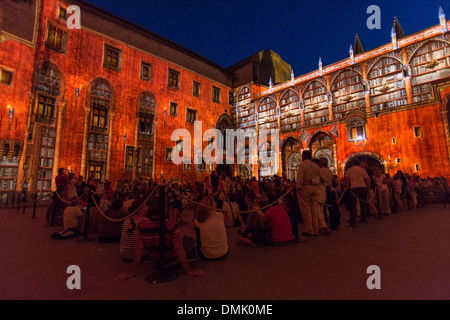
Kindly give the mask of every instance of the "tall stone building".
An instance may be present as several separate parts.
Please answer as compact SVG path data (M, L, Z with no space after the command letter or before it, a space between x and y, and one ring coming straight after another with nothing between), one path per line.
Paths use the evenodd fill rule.
M426 176L443 175L450 178L450 147L448 106L450 65L448 26L442 11L438 25L409 36L405 36L398 20L394 20L391 42L379 48L365 52L358 35L350 48L349 58L327 66L319 65L319 69L305 75L295 77L291 66L272 50L263 50L228 68L220 66L181 46L83 1L33 0L1 0L0 12L0 195L19 190L26 182L31 192L43 192L55 189L54 179L60 167L86 177L92 171L100 180L134 179L140 177L159 180L177 176L189 181L201 181L215 169L225 170L230 174L262 177L277 173L292 179L299 163L301 149L312 149L315 156L328 158L332 168L340 176L352 157L361 157L385 171L401 170ZM241 129L258 133L264 129L278 129L281 137L276 143L279 152L269 150L276 159L273 163L261 163L257 148L246 147L247 161L241 164L220 165L194 161L198 155L194 149L182 151L190 153L192 163L177 165L172 162L176 141L172 141L172 132L182 127L194 138L195 121L201 121L201 135L209 129ZM81 25L79 29L70 29L66 21L74 16L68 11L70 5L77 5L81 11ZM207 148L212 141L201 141L201 148Z

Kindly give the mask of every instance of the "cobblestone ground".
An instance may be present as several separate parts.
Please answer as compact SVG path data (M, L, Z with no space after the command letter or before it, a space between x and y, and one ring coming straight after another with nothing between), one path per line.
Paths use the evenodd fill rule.
M269 247L257 248L237 247L235 243L238 236L237 228L228 228L230 255L224 261L194 261L191 266L203 269L207 275L203 277L193 277L180 272L176 279L165 283L151 284L144 278L153 271L148 265L142 264L136 277L125 281L115 281L114 276L129 269L130 265L119 259L119 244L102 244L97 241L95 234L90 234L88 242L81 242L76 239L54 240L49 236L62 227L45 227L45 208L39 207L33 220L31 207L24 212L10 209L0 209L0 300L31 299L79 300L83 299L214 300L289 300L312 299L378 300L383 299L450 299L450 243L449 239L450 209L437 204L427 207L392 215L382 219L370 218L366 224L359 224L358 228L345 227L348 214L343 208L342 228L326 236L308 238L306 243L290 244L283 247ZM79 265L81 277L81 289L68 290L66 283L68 277L67 268L72 265ZM379 266L379 289L368 289L367 280L375 274L368 273L368 266ZM193 212L183 212L185 221L190 221ZM183 225L183 234L193 234L187 225Z

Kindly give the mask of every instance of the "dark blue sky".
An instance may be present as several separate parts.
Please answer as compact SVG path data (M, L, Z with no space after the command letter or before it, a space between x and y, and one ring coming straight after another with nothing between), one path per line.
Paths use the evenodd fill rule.
M263 49L271 49L280 55L285 61L293 66L296 77L317 69L318 60L320 55L325 66L349 57L349 47L357 32L366 52L389 42L391 27L396 15L406 35L412 34L438 24L438 9L440 4L450 21L450 0L287 0L123 0L86 0L91 3L162 36L224 67L228 67ZM378 5L381 10L381 30L368 30L366 23L370 15L365 12L370 5Z

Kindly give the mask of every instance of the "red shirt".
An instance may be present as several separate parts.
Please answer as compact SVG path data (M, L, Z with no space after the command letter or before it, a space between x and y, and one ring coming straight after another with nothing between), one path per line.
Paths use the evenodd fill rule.
M264 217L266 222L270 223L271 232L271 236L273 240L278 242L289 241L293 240L292 227L289 217L283 206L279 205L274 205L268 209L265 213Z
M156 264L160 264L160 224L159 220L151 220L147 218L143 218L138 225L138 236L143 242L144 246L148 251L150 260ZM178 259L174 247L174 243L182 241L181 231L178 225L174 222L167 220L165 222L166 226L165 239L166 248L165 255L165 266L171 266L177 263Z

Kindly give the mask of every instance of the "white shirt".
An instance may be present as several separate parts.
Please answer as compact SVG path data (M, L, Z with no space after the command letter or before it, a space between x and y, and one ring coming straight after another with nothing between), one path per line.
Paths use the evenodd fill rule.
M218 258L226 254L228 251L227 233L224 222L224 217L222 213L223 212L213 211L210 216L205 222L201 223L195 220L195 224L199 227L200 231L201 248L200 249L203 254L207 258L211 259Z
M80 208L76 206L69 206L64 210L63 219L63 224L64 230L66 230L70 228L77 228L79 223L79 221L78 217L82 216L82 212Z
M345 177L349 178L350 188L357 188L361 187L365 188L367 187L365 179L369 179L369 177L366 170L357 165L354 166L350 168L349 168L345 174Z

